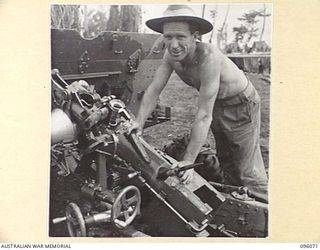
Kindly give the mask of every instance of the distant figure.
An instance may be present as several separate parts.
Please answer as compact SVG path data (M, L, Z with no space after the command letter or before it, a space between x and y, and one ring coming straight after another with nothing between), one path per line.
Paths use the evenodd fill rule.
M262 62L262 59L260 58L258 58L258 73L260 74L264 74L264 66Z
M158 69L152 82L144 94L138 114L130 130L140 134L149 115L155 107L158 98L173 71L188 85L196 88L199 92L198 110L192 125L190 140L182 161L178 162L179 167L189 164L194 163L201 148L205 142L210 128L212 129L216 142L218 158L225 175L226 183L239 186L246 186L254 197L264 202L268 202L267 187L268 182L259 146L260 126L260 98L254 87L244 74L234 63L211 44L198 41L198 37L211 31L212 27L211 23L204 19L197 17L192 9L185 5L169 5L162 17L147 20L146 25L153 30L163 34L166 50L161 64ZM194 170L184 171L181 181L187 183L192 179Z

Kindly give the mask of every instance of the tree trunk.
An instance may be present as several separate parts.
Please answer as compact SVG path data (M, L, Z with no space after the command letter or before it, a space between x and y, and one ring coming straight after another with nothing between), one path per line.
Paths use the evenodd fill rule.
M141 8L140 6L136 6L124 5L122 7L121 5L121 10L120 14L121 18L121 31L134 32L138 32L140 28L141 18Z
M222 37L223 37L225 42L225 46L227 46L227 32L224 33L224 28L226 24L227 19L230 9L230 4L228 4L228 6L224 20L224 21L221 28Z
M121 21L120 19L119 6L117 5L112 5L110 8L109 19L108 17L107 26L107 30L110 31L115 31L120 30Z
M217 14L218 6L216 3L215 10L215 15L212 21L212 24L213 28L210 35L209 43L212 43L213 35L214 34L215 22Z
M224 27L226 23L230 8L230 4L228 4L228 6L224 20L223 24L222 25L221 29L223 32Z
M264 3L264 7L263 20L263 26L261 32L259 41L260 41L261 43L262 39L264 32L265 28L266 14L266 6Z

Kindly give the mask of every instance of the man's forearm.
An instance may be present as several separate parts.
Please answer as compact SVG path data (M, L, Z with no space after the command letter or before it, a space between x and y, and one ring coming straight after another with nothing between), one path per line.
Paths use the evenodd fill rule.
M136 122L137 122L142 126L144 125L147 119L151 113L155 108L158 98L163 89L167 83L170 76L173 71L173 69L166 58L167 53L166 51L163 59L159 67L155 73L152 83L149 86L145 92L142 99L138 114L136 118Z
M190 141L187 147L183 160L192 162L196 162L195 161L199 153L201 148L205 142L207 138L208 133L212 118L205 118L195 122L192 127Z
M141 124L144 125L147 119L151 113L155 108L159 94L158 92L151 88L149 88L144 94L143 96L136 120Z

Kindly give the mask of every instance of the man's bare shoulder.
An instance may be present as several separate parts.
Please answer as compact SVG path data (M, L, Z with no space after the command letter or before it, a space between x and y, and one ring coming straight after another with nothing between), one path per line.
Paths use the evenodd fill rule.
M199 62L201 63L202 62L206 63L210 62L217 63L222 61L223 60L224 60L225 55L216 47L212 44L208 43L204 43L200 42L197 46L199 58Z

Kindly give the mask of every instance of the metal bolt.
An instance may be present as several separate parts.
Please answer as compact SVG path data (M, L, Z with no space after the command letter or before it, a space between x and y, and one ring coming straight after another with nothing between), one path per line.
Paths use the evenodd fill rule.
M228 203L232 205L234 203L232 201L228 201L230 202Z
M238 202L237 206L240 207L243 205L239 203Z

